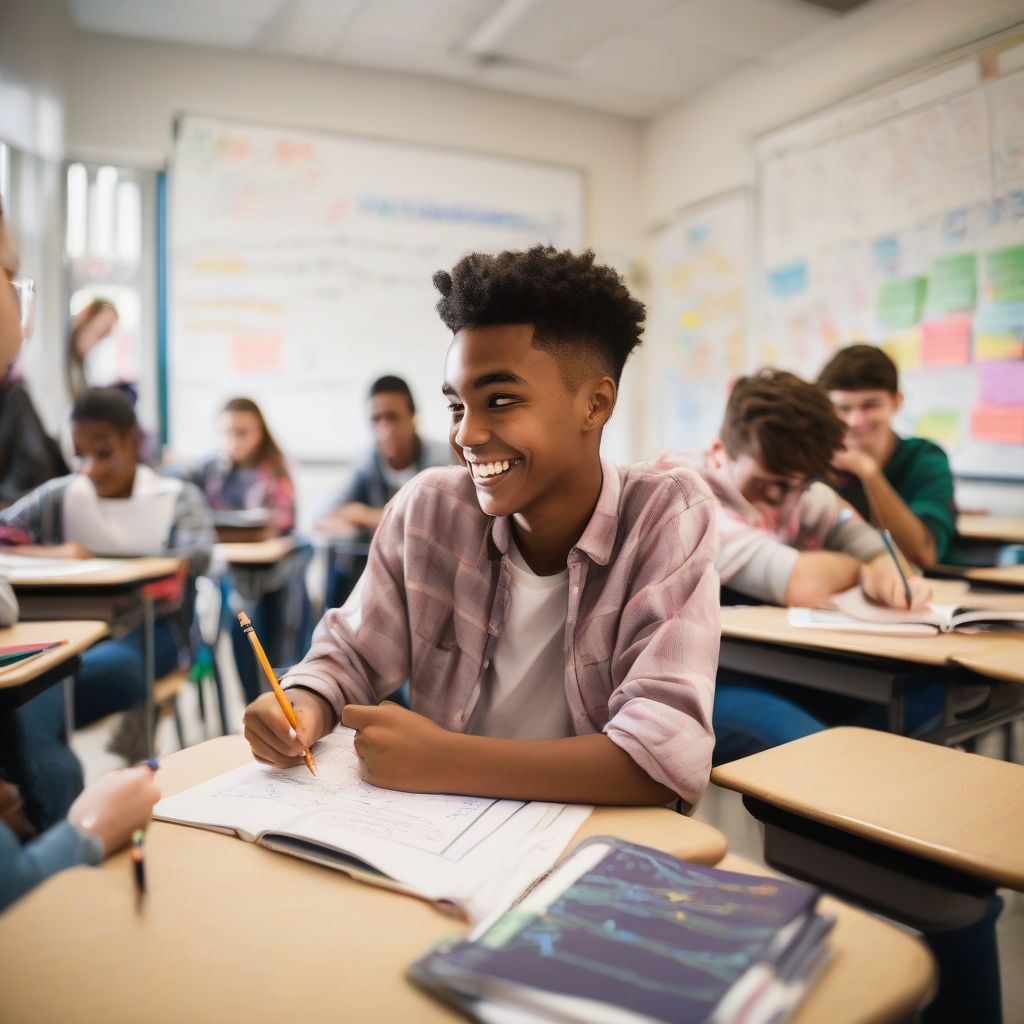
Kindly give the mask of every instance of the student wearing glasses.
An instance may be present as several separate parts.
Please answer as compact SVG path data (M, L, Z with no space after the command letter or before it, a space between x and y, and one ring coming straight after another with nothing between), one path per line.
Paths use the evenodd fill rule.
M822 606L833 595L859 583L870 598L895 608L907 608L903 584L878 532L819 479L828 475L835 452L842 444L845 428L824 391L788 372L764 369L737 381L730 396L719 435L703 455L667 453L658 462L665 467L684 465L698 470L717 498L720 548L716 563L723 589L723 603L750 602L792 606ZM861 702L813 693L719 669L714 710L715 763L723 763L800 737L858 714ZM911 577L912 607L919 607L931 597L925 580ZM915 719L912 701L907 707L908 725ZM931 698L920 698L930 711Z

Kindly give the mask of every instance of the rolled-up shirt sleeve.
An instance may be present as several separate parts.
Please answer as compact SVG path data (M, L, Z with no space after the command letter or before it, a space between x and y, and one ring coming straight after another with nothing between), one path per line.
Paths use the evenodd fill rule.
M644 536L637 551L635 580L623 606L612 671L616 686L609 699L609 719L603 731L653 779L675 791L690 808L701 798L709 779L713 746L712 709L720 639L719 581L715 566L718 543L713 498L701 498Z

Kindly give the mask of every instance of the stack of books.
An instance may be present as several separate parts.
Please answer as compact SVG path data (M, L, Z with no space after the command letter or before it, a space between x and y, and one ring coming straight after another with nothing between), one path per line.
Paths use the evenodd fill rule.
M410 977L432 994L480 1021L555 1021L605 1024L637 1022L777 1024L791 1015L828 960L827 937L835 920L815 912L818 889L788 880L723 871L681 861L665 853L600 836L578 846L563 864L512 908L481 925L467 940L448 939L410 967Z

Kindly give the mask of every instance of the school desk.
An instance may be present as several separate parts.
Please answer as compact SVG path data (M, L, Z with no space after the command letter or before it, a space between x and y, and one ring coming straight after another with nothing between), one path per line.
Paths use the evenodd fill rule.
M51 650L13 663L0 669L0 711L10 710L21 705L45 689L73 673L77 666L79 655L109 633L109 627L105 622L91 621L33 621L17 623L10 627L0 629L0 646L65 641Z
M1024 657L1024 636L1012 630L972 635L955 632L930 636L887 635L801 628L788 624L788 609L772 606L722 607L720 665L728 669L876 703L887 707L889 729L900 732L903 719L902 699L896 680L911 670L926 669L929 677L945 683L946 705L942 730L929 737L955 744L1024 715L1024 689L1002 671L989 673L985 668L988 650L1011 651L1015 645ZM993 692L984 709L959 722L954 719L954 700L957 683L979 683L976 672L992 680ZM998 595L985 603L1015 606L1019 598L1015 595Z
M97 868L80 868L55 876L0 916L0 986L5 1024L63 1020L172 1024L184 1021L238 1021L274 1024L308 1017L356 1021L405 1021L423 1024L457 1017L404 979L405 968L443 936L467 927L421 900L350 880L344 875L231 837L185 826L154 822L148 830L146 844L147 897L137 911L129 855L123 851ZM725 839L716 829L663 808L607 808L594 811L572 843L591 835L612 834L710 865L725 854ZM165 758L156 780L167 795L246 762L250 755L244 739L236 736L214 739Z
M1024 517L1000 516L977 514L963 514L957 517L957 531L960 536L968 540L989 541L1006 544L1015 543L1024 543Z
M765 861L788 874L811 881L921 930L940 931L970 925L986 913L990 896L998 885L1024 892L1024 767L875 730L835 727L715 768L711 776L715 784L740 792L749 811L764 824Z
M147 722L154 723L154 628L157 614L172 611L181 604L181 577L185 562L179 557L162 556L118 559L115 564L93 573L69 576L20 576L17 570L9 571L8 578L18 597L21 619L28 621L46 619L93 619L107 623L113 636L121 636L138 627L142 626L145 673L145 695L144 714ZM152 737L153 729L149 728L146 735Z
M893 1021L910 1019L931 999L936 979L935 963L930 952L918 938L838 899L826 895L820 898L816 909L837 921L828 939L832 959L818 981L805 996L790 1024L837 1024L855 1021ZM722 869L753 874L772 875L771 869L729 853L717 866Z

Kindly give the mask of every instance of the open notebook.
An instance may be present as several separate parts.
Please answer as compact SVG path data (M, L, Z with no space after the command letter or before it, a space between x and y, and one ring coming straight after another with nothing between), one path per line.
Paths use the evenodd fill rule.
M909 611L890 608L869 600L857 586L833 596L834 609L790 608L789 623L797 627L882 634L930 635L957 630L967 632L991 628L1024 628L1024 600L1019 608L985 608L983 595L977 595L972 601L972 595L965 593L963 603L932 602L920 609Z
M455 906L473 921L506 907L553 864L592 809L586 806L401 792L374 787L361 779L352 743L354 732L340 727L314 746L319 776L312 777L305 766L277 770L253 762L160 801L153 814L156 818L235 834L245 840L345 872L355 878Z

